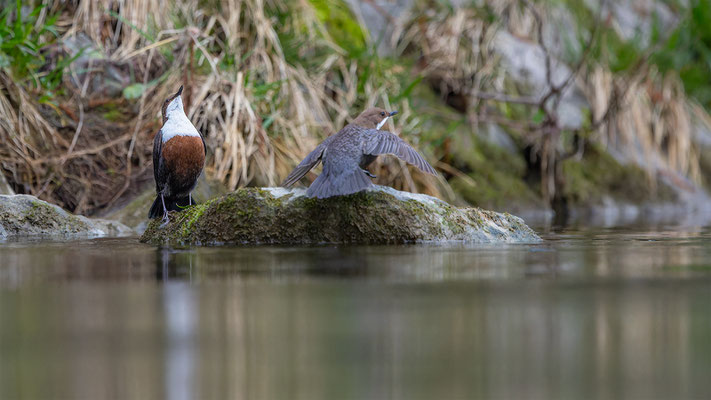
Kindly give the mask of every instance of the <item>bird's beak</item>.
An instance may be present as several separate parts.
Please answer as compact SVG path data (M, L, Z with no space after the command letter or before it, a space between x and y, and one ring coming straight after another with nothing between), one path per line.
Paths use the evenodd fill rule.
M176 97L181 95L183 90L183 85L181 85L177 93L176 92Z
M393 116L399 113L398 112L397 110L395 111L390 112L389 116Z

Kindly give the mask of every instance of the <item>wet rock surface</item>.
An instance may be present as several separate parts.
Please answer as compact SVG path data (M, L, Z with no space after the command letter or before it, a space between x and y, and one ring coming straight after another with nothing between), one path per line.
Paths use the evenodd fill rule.
M141 239L142 242L160 245L282 244L355 243L383 244L462 241L474 243L534 242L541 240L521 219L510 214L488 211L477 208L458 208L431 196L398 191L388 187L376 186L371 190L351 195L318 200L305 197L305 189L261 188L244 188L190 208L182 212L170 214L170 222L162 228L160 219L151 221Z

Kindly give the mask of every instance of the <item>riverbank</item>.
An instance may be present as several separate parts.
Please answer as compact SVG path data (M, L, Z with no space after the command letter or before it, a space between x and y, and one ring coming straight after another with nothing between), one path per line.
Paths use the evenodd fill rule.
M160 124L159 109L163 99L184 83L188 115L205 137L208 153L205 175L231 191L241 187L274 186L323 138L339 129L367 105L379 105L401 111L388 127L419 149L441 174L436 180L404 167L391 157L382 157L373 168L377 184L435 196L452 204L520 214L555 215L559 221L587 214L645 215L645 209L687 208L707 191L711 173L711 123L701 91L664 66L662 44L648 41L642 49L632 46L643 42L627 34L638 26L652 40L651 9L669 34L679 36L700 28L687 21L690 12L704 7L693 2L687 7L672 8L664 2L653 1L641 6L630 0L602 10L576 0L553 4L511 5L502 0L487 0L485 6L435 5L423 1L385 2L333 2L329 8L317 0L277 5L248 0L240 9L195 3L167 8L155 1L128 3L115 10L87 7L88 2L51 4L44 12L8 14L28 30L25 39L43 51L35 63L23 63L27 54L2 50L12 66L0 66L0 112L9 123L0 125L1 190L33 195L77 214L105 216L148 197L152 186L151 141ZM245 24L218 24L219 16ZM140 217L141 207L133 207L134 219ZM657 50L653 57L646 56L648 48ZM551 104L538 102L550 94ZM375 5L384 11L371 15Z

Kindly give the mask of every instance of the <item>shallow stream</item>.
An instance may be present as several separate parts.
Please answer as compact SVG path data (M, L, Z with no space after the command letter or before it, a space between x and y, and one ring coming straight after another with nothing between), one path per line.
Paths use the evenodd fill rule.
M502 399L597 398L653 399L711 398L711 230L704 228L639 227L614 229L540 229L545 241L532 245L454 245L273 247L161 249L140 244L136 238L102 239L56 242L25 240L0 243L0 398L147 398L420 399L498 398Z

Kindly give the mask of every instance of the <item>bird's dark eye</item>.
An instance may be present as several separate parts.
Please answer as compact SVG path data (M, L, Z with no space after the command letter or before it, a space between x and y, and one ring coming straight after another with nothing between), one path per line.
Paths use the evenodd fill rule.
M385 112L381 112L380 114L381 116L385 116Z

